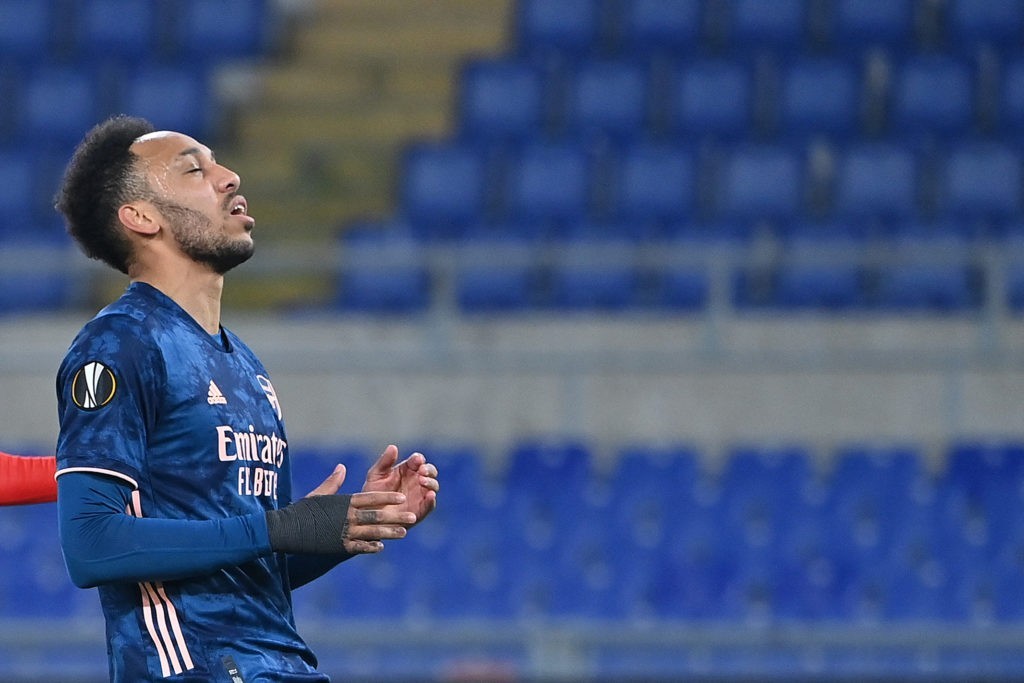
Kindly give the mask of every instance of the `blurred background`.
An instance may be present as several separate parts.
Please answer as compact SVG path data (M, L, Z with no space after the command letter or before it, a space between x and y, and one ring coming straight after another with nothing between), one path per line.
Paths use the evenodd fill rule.
M0 449L52 453L56 431L54 373L74 333L126 283L76 252L50 203L64 165L83 132L110 113L127 112L197 137L239 174L256 222L257 256L228 278L224 321L264 359L286 408L296 489L310 490L340 461L348 465L355 491L370 460L388 443L427 453L441 467L442 503L431 519L378 557L356 559L294 595L298 625L337 680L1024 680L1024 228L1021 142L1024 131L1024 4L1019 0L0 0ZM54 506L0 509L0 680L105 681L105 645L95 591L75 590L66 577L55 534Z

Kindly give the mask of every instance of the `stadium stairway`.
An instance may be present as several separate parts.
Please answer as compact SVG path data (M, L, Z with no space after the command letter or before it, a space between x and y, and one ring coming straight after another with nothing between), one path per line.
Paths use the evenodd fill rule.
M269 64L261 71L262 92L250 108L240 112L220 153L238 171L259 223L260 240L332 245L338 224L357 216L381 215L392 209L398 150L411 139L441 138L450 128L459 63L466 57L504 51L510 8L510 0L318 0L307 20L298 23L285 61ZM247 308L321 298L331 284L312 276L306 281L290 279L267 286L234 286L225 298L228 304Z

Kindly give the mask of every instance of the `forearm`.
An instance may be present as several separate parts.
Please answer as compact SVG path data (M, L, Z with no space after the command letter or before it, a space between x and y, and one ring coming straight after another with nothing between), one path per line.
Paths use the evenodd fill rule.
M0 452L0 505L16 505L52 502L56 500L57 490L54 475L56 466L54 457L37 457L19 456Z
M180 520L137 518L125 513L125 500L131 488L108 476L84 473L69 473L58 478L58 509L61 543L70 578L78 587L90 587L107 583L126 581L170 580L208 574L223 568L241 564L271 552L264 514L258 514L213 520Z

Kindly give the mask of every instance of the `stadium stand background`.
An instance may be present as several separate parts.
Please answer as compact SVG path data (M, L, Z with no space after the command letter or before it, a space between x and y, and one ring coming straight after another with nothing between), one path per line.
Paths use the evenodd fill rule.
M387 441L429 453L442 465L443 504L431 521L380 557L353 561L294 596L299 624L336 677L441 679L1018 680L1024 675L1024 434L1022 149L1024 118L1024 4L1008 0L205 0L0 0L0 348L5 448L44 453L54 447L53 371L84 317L124 286L74 252L48 204L58 173L77 137L107 112L129 111L208 140L240 175L257 221L258 254L228 283L226 321L262 355L287 406L298 490L312 486L340 459L356 474ZM103 648L95 595L69 585L56 544L52 506L0 510L0 679L103 681Z

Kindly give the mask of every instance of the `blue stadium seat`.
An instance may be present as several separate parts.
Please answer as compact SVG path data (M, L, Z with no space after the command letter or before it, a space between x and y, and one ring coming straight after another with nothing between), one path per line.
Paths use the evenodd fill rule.
M753 121L754 95L751 67L743 61L736 59L710 59L694 58L680 63L669 87L669 114L672 130L690 140L698 140L702 138L736 139L750 134Z
M891 117L893 129L903 135L912 137L927 134L958 137L966 135L975 123L975 89L972 71L965 61L953 57L932 55L912 56L897 66L893 75Z
M400 202L405 216L423 232L440 237L458 236L467 223L481 220L485 214L488 181L487 164L483 153L473 146L447 143L414 145L406 150L403 157Z
M961 220L1009 221L1020 214L1022 207L1022 188L1024 184L1024 172L1022 168L1022 158L1018 147L999 143L969 143L954 146L947 155L939 191L940 209L949 216Z
M701 268L667 266L658 273L658 278L652 303L654 306L680 312L696 312L704 310L708 304L710 286L708 274Z
M660 54L680 56L698 50L703 42L703 22L704 0L625 0L618 21L620 33L619 38L621 50L629 54L647 56Z
M866 304L866 294L864 284L864 276L860 267L853 263L793 263L780 267L776 285L775 300L782 308L842 311L861 307Z
M464 267L456 274L456 297L460 310L467 313L482 313L509 312L533 308L539 304L539 274L534 264L506 264L502 263Z
M728 220L792 220L801 214L803 209L804 173L801 151L787 146L764 146L741 147L725 153L716 192L716 209L721 217Z
M954 49L966 48L971 49L981 45L989 45L1000 49L1017 47L1024 32L1024 5L1016 0L949 0L946 10L947 45Z
M649 77L646 66L638 62L628 61L591 60L581 63L572 73L567 90L566 130L570 135L583 137L604 136L614 139L629 139L643 135L650 125L650 112Z
M519 0L515 5L515 26L518 48L521 54L543 55L547 53L563 56L577 56L595 51L601 43L603 30L600 0Z
M836 182L834 206L834 216L843 221L870 220L895 221L912 221L918 214L917 198L919 178L919 165L914 154L904 147L885 143L855 142L841 150L836 168Z
M626 146L612 159L611 215L617 220L639 223L668 222L692 218L696 211L697 170L695 156L687 146L670 143L639 143Z
M839 49L851 49L862 50L870 46L881 46L900 51L916 49L915 18L915 0L834 0L831 11L831 42Z
M1024 262L1015 261L1008 264L1006 276L1006 289L1005 293L1007 304L1012 312L1019 314L1024 312Z
M843 139L856 135L860 132L861 86L860 68L854 61L822 58L813 59L805 58L791 60L784 66L780 75L778 110L779 131L784 135L804 137L822 135Z
M122 63L137 62L159 58L165 54L165 18L161 11L161 3L150 0L91 0L87 2L76 4L71 22L75 54L81 56L106 60L116 60ZM127 25L132 30L124 30Z
M124 77L120 94L121 112L149 119L158 129L173 130L187 134L198 139L204 139L214 134L220 115L217 97L209 83L209 76L205 71L178 66L148 64L129 71Z
M524 61L500 60L472 61L465 66L460 77L459 130L463 137L482 140L521 140L543 133L550 124L546 108L546 95L544 81L540 70Z
M171 49L176 58L184 62L210 65L229 60L248 59L266 55L274 48L277 37L278 19L274 3L264 0L182 0L170 4L175 10L170 22L172 34Z
M414 265L385 267L378 264L369 263L342 270L338 287L338 298L336 304L339 310L347 312L398 314L422 312L429 306L431 296L429 275L424 267Z
M44 62L51 58L56 49L54 38L59 35L56 3L48 0L0 0L0 62L11 58L30 62L35 61Z
M637 270L631 263L587 265L570 262L555 264L550 275L550 302L555 308L565 310L602 310L606 311L623 310L636 306L639 298L640 276Z
M729 19L729 43L734 53L750 50L771 50L777 54L783 51L804 51L808 45L808 0L774 0L770 3L759 0L732 0L728 3Z
M1005 132L1019 134L1024 131L1024 56L1006 60L1002 67L999 85L999 91L997 99L999 127Z
M34 156L27 152L7 151L0 150L0 238L22 233L34 231L34 217L33 213L36 190L33 181L36 174L36 166Z
M583 148L569 144L535 142L522 146L508 165L505 182L504 207L507 216L514 219L558 221L574 221L585 217L589 210L591 198L591 162L587 153Z
M110 113L112 103L108 101L97 74L87 66L80 68L72 66L45 66L31 70L24 80L22 92L20 119L17 125L18 130L40 143L63 147L75 145L84 135L105 114Z
M902 311L927 311L941 313L962 312L979 308L983 298L982 285L979 274L971 267L957 263L949 264L910 263L880 269L877 278L875 297L878 306L885 310Z

